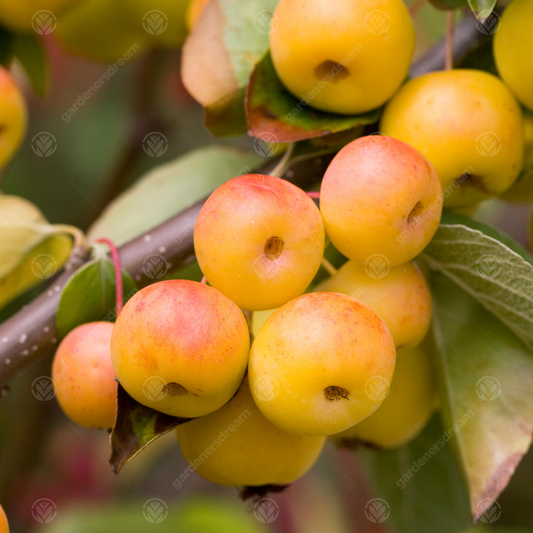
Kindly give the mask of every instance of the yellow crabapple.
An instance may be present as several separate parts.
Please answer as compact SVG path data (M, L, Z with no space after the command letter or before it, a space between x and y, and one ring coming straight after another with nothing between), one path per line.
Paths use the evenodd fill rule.
M250 386L257 406L267 419L282 429L291 433L317 436L338 433L364 419L378 408L389 385L394 369L396 354L393 339L387 327L377 314L350 296L337 293L309 293L295 299L276 310L265 322L254 341L250 352L249 371Z

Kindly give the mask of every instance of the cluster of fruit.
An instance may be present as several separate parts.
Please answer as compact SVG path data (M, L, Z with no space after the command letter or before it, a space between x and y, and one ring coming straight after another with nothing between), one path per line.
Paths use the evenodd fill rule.
M351 114L369 111L385 104L380 124L381 133L404 141L420 151L435 167L443 186L446 207L459 208L474 206L483 200L500 195L510 188L521 171L524 157L524 123L519 103L533 110L533 38L528 30L533 14L533 0L514 0L504 13L494 39L494 56L502 80L484 71L459 69L429 73L404 83L412 60L415 38L412 21L402 0L359 2L340 0L332 4L323 0L279 0L274 15L276 26L270 37L272 59L279 78L290 92L319 110L343 114Z
M196 257L210 285L184 280L161 281L144 288L130 299L114 323L88 323L73 330L58 347L52 372L59 402L69 417L87 426L108 427L113 424L116 400L115 376L127 392L141 404L173 416L196 419L180 425L176 433L184 454L202 476L219 483L252 486L289 483L304 473L316 460L327 436L344 440L360 439L382 447L396 446L411 438L424 424L435 406L433 384L427 352L419 346L428 329L431 317L431 298L423 275L411 261L427 244L437 229L442 208L442 191L436 171L420 152L393 138L367 136L348 144L333 160L322 180L320 210L306 193L283 179L262 175L246 175L230 180L218 188L204 204L194 230ZM320 267L324 255L325 229L334 244L351 259L339 271L312 292L304 294ZM234 445L221 447L207 458L197 461L229 429ZM264 319L250 348L250 327L241 309L258 313L255 328ZM374 275L371 264L377 258L386 262L387 273ZM397 355L399 370L387 400ZM372 415L385 399L390 407ZM268 318L258 312L275 309Z
M221 484L254 486L289 483L303 474L316 460L327 436L337 441L363 441L386 449L406 443L424 426L437 403L430 361L431 347L424 341L431 319L431 296L423 274L413 261L435 235L443 206L464 209L507 191L519 175L524 157L523 115L515 96L526 106L531 87L522 93L505 67L518 59L498 52L499 38L494 40L496 61L508 88L499 78L482 71L458 70L431 73L403 84L412 56L415 38L409 14L400 0L326 3L320 0L280 0L275 12L276 28L270 35L272 57L280 79L299 99L313 93L312 107L338 113L361 113L385 104L380 125L381 135L366 136L349 143L335 156L321 182L320 210L306 193L284 180L270 176L246 175L231 180L215 190L200 212L194 232L195 255L209 285L185 280L154 282L131 298L114 324L94 323L75 328L60 344L52 367L58 400L67 414L85 426L112 427L116 410L116 377L127 392L141 404L173 416L193 419L177 427L178 441L185 456L200 475ZM323 260L326 233L333 244L349 261L329 279L307 292ZM521 24L520 14L502 18L502 34L507 19ZM533 0L514 0L512 6L531 6ZM385 29L374 25L378 15L385 17ZM253 313L250 326L242 310ZM312 90L324 78L322 91ZM503 46L513 48L510 36Z

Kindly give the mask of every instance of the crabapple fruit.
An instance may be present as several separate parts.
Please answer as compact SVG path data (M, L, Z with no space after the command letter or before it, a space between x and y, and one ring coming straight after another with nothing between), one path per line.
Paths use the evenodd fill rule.
M524 159L521 174L511 187L501 195L501 198L506 201L519 203L526 202L533 202L533 113L526 110L524 113L523 127L524 145Z
M273 63L280 79L290 92L319 110L343 114L361 113L379 107L393 95L406 78L412 57L415 43L415 31L407 8L401 0L335 0L281 0L277 5L273 15L274 26L270 33L270 46Z
M505 9L501 18L498 30L494 33L493 46L494 57L498 72L503 80L522 104L533 111L533 34L531 30L533 19L533 0L513 0Z
M147 48L150 35L143 28L141 19L138 25L131 24L128 16L129 5L126 0L84 0L81 5L69 11L59 18L56 31L54 33L62 46L70 53L98 61L115 64L118 60L124 61L131 56L140 54Z
M184 456L202 477L220 484L232 486L248 486L281 485L291 483L306 473L316 461L323 448L325 437L309 437L286 432L269 422L254 404L247 378L235 396L222 408L206 416L185 423L176 428L178 440Z
M312 280L320 265L324 250L325 238L324 226L320 212L313 201L300 189L285 180L270 176L253 174L232 179L222 185L210 196L199 213L194 232L194 245L198 262L209 283L234 301L239 307L249 310L263 310L275 308L302 294Z
M327 233L335 247L346 256L362 264L367 263L374 256L380 256L391 265L401 264L411 260L421 252L432 238L439 224L442 207L442 189L436 171L423 155L404 142L388 137L371 135L360 138L343 147L334 158L326 171L320 190L320 206Z
M0 504L0 533L9 533L9 526L7 517L4 510L2 506Z
M59 345L54 358L52 368L52 378L56 388L56 397L60 406L67 416L77 423L85 427L106 428L112 428L115 420L117 405L117 384L115 380L115 372L111 361L110 344L113 327L112 323L103 321L83 324L70 331Z
M337 273L317 286L316 292L339 292L353 297L377 313L387 326L391 333L397 349L403 353L410 350L419 344L425 336L430 325L432 308L430 291L426 281L421 271L414 263L410 262L391 267L384 277L374 275L374 272L353 261L348 261L339 269Z
M502 193L511 186L517 177L522 166L523 153L522 112L510 90L494 75L482 71L459 69L457 70L433 72L407 82L385 107L381 120L380 129L382 133L406 142L421 152L434 166L440 178L444 191L444 205L453 208L466 207Z
M27 121L27 106L21 91L11 75L7 70L0 66L0 168L2 168L11 158L21 144L26 131Z
M389 393L375 412L364 420L343 432L331 437L335 441L348 441L353 440L365 442L381 448L392 448L400 446L410 441L421 431L428 421L436 406L436 387L430 357L427 347L425 342L398 358Z
M250 385L256 404L265 417L280 428L292 433L308 435L327 435L340 432L367 417L379 407L382 394L373 394L376 385L384 391L388 388L394 369L396 356L393 339L387 327L376 313L349 296L336 293L311 293L300 296L276 310L265 322L253 343L250 355L249 368Z
M230 300L216 289L193 281L183 280L170 280L152 284L138 292L127 302L116 321L111 340L111 355L117 378L126 391L140 403L170 415L189 418L205 415L223 406L237 390L245 373L249 352L250 342L247 322L241 310Z

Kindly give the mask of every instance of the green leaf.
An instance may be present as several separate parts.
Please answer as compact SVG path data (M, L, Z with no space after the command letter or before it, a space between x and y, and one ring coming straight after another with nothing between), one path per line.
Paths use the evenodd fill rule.
M467 417L467 421L456 433L453 442L469 490L472 516L476 519L483 515L488 518L496 513L498 505L495 501L506 486L515 469L531 444L533 431L533 359L527 348L509 329L464 291L439 272L430 276L434 307L435 338L438 349L436 365L438 371L442 414L446 425L450 427Z
M109 461L115 473L119 473L123 466L139 453L149 444L159 437L175 428L180 424L188 421L190 419L174 417L157 411L136 402L119 383L117 399L117 416L111 436L112 455ZM154 386L161 388L162 384L157 381ZM150 383L144 385L149 387Z
M468 0L468 3L473 13L477 19L483 22L487 19L492 12L495 7L497 0ZM498 23L499 19L495 22Z
M68 260L72 247L72 239L66 235L54 235L43 240L21 257L15 268L0 277L0 309L24 292L55 275Z
M11 51L13 55L20 63L28 75L31 82L32 86L38 95L44 96L47 90L48 82L48 67L45 49L42 42L34 32L23 34L14 34L12 40Z
M445 214L434 237L421 256L434 269L442 272L477 300L507 326L531 348L533 348L533 258L515 242L486 225L464 216Z
M246 113L250 135L260 138L269 138L275 142L290 142L308 139L346 130L378 121L380 114L379 109L361 115L347 116L319 111L301 102L287 91L277 76L269 52L257 65L253 72L247 89L246 100Z
M41 211L32 203L20 197L0 194L0 309L20 294L55 274L68 259L72 246L72 242L70 238L62 234L48 223Z
M247 127L246 116L244 108L245 93L245 89L241 88L233 95L228 100L205 107L205 119L204 123L209 132L218 137L242 135L247 133Z
M374 451L362 449L357 452L371 484L377 501L368 503L365 509L366 516L376 524L383 520L385 526L391 526L394 533L426 533L430 532L447 533L456 533L469 526L468 498L460 472L448 442L453 434L453 428L442 426L439 416L435 415L422 433L407 445L392 451Z
M115 272L113 264L106 254L106 248L99 244L93 244L95 258L75 272L65 286L62 293L56 316L56 325L59 337L63 337L74 328L84 323L103 320L114 321L116 317L115 304ZM135 284L127 272L122 271L124 301L132 297L136 290Z
M262 161L261 157L255 153L225 146L213 146L191 152L171 162L153 169L140 179L137 183L111 203L105 210L103 214L90 228L88 234L91 239L102 237L110 238L117 246L125 243L155 227L206 196L226 181L237 176L248 173Z
M279 0L248 0L244 3L240 0L211 0L204 9L201 19L189 36L183 49L182 62L182 77L184 85L192 96L206 108L212 111L205 116L211 131L224 134L225 125L222 121L215 129L214 122L217 116L221 119L228 113L235 114L229 108L236 105L235 97L246 85L254 66L267 51L269 44L268 36L272 14ZM245 107L237 107L237 112L243 112ZM229 130L236 126L233 120ZM242 99L237 105L242 106Z

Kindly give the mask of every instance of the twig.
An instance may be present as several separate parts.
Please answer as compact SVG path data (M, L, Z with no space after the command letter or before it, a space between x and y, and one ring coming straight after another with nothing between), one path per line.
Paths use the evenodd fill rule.
M122 310L123 304L123 287L122 276L121 263L118 251L115 245L111 240L105 238L101 238L96 240L96 242L103 243L107 245L110 249L111 254L115 271L115 281L116 303L116 316L118 316Z
M455 28L453 45L454 57L454 62L457 63L464 55L478 44L482 40L487 36L479 31L475 17L470 12ZM409 73L410 78L414 78L433 71L442 70L445 65L445 39L441 39L430 51L421 58L412 63Z
M321 261L321 264L324 269L333 277L336 273L337 275L337 270L324 256Z
M455 10L448 10L447 13L446 36L446 45L445 66L445 70L451 70L453 67L453 58L454 38L455 16Z
M271 176L277 177L281 177L286 171L290 165L290 159L294 150L295 143L290 143L287 148L280 161L279 162L270 173Z

